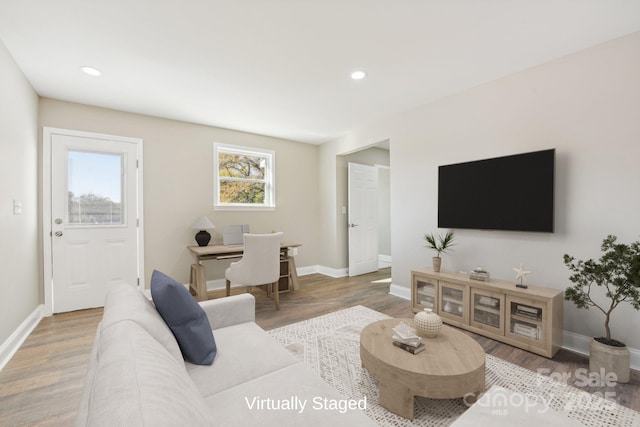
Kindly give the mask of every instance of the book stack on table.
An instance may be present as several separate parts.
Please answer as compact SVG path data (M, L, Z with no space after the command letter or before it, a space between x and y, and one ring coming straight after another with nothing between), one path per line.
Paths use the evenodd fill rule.
M421 338L415 333L415 329L403 322L400 322L397 326L393 328L394 333L392 337L392 344L412 354L417 354L424 350L425 350L425 345L421 342Z

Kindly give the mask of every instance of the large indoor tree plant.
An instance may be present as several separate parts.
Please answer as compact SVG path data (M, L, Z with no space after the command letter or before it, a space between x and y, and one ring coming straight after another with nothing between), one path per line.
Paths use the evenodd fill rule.
M424 235L424 238L427 243L427 247L436 251L437 256L432 258L433 264L433 269L436 273L440 271L441 263L441 253L446 253L454 243L454 235L453 231L448 231L444 236L440 234L436 235L432 233Z
M612 313L621 303L629 303L635 310L640 310L640 241L629 244L617 243L617 236L609 235L603 241L601 247L603 254L598 261L592 259L576 261L574 257L564 254L564 263L572 273L569 280L575 284L565 290L565 299L574 302L578 308L588 309L592 307L602 312L605 318L604 327L606 336L593 338L590 348L590 371L598 373L615 373L618 382L628 382L630 374L630 356L628 348L622 342L612 338L610 323ZM606 299L598 298L591 294L595 288L603 288Z

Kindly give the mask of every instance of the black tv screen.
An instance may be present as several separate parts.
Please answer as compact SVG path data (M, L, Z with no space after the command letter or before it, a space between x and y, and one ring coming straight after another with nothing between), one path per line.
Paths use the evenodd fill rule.
M554 183L555 149L540 151L442 166L439 167L438 194L438 228L480 229L543 232L554 232Z

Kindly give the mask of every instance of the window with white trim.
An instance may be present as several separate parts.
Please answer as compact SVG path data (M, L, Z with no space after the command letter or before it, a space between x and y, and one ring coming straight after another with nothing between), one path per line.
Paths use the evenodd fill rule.
M243 147L218 143L214 143L214 209L240 210L245 209L275 209L275 151Z

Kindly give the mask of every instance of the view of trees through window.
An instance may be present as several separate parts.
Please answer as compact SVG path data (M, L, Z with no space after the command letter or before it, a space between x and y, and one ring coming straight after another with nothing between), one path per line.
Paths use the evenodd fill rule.
M265 196L266 182L265 178L266 170L266 158L262 156L235 154L219 152L218 157L218 172L220 189L219 191L221 203L263 204L265 200Z
M78 195L77 196L71 191L68 192L69 198L68 204L69 214L69 224L75 225L90 224L122 224L122 208L121 203L115 202L108 197L99 196L91 193Z
M68 150L68 170L67 185L68 199L67 204L69 225L87 225L91 224L110 225L124 224L122 204L123 194L123 167L124 159L121 154L74 150Z

